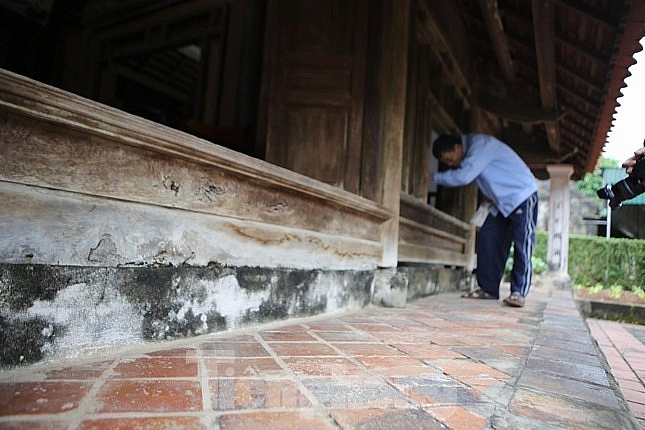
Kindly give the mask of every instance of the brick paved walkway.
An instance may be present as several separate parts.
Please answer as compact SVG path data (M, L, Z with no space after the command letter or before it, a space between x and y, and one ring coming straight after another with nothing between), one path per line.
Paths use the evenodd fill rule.
M631 410L644 430L645 428L645 327L614 322L589 319L587 322L593 336L601 348L611 368L612 374L616 380Z
M0 372L0 429L300 429L367 429L372 430L419 429L639 429L613 378L607 374L605 362L575 306L570 292L538 287L533 289L525 308L513 309L494 301L461 299L454 292L417 300L404 309L371 307L363 310L299 320L267 326L120 351L70 362L35 366ZM628 339L617 341L612 334L612 345L628 358ZM626 391L632 409L640 414L633 397ZM594 333L599 333L604 324L594 324ZM633 381L623 374L619 380Z

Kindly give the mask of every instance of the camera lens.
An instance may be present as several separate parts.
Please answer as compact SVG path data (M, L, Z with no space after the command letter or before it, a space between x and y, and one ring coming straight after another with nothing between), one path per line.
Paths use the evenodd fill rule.
M597 195L602 199L609 200L609 204L612 209L619 208L625 200L631 199L645 192L645 157L641 156L636 161L629 176L611 186L607 185L601 189L597 190Z

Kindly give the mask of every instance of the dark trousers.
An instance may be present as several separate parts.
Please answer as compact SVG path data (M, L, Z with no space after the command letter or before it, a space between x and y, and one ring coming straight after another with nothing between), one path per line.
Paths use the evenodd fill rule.
M527 295L530 289L533 271L531 261L535 240L535 232L537 220L538 196L535 192L506 218L499 214L495 216L489 215L477 234L476 250L477 254L477 280L480 288L492 295L499 297L499 287L504 274L505 265L510 252L511 244L513 244L513 264L510 276L511 292L516 292L523 296Z

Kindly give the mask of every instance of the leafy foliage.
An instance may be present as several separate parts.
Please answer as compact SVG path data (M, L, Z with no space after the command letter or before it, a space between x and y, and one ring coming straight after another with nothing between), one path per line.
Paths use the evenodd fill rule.
M608 238L593 236L569 235L568 272L574 284L578 287L589 287L591 292L607 289L611 291L613 295L618 295L620 291L625 290L645 296L645 240L639 239ZM535 275L548 269L546 260L548 233L540 230L536 235L536 241L532 261ZM512 265L512 252L506 263L505 276L509 275Z
M586 173L583 179L575 182L576 189L586 196L591 197L596 197L596 191L603 187L602 168L617 167L621 164L616 160L602 157L593 173Z

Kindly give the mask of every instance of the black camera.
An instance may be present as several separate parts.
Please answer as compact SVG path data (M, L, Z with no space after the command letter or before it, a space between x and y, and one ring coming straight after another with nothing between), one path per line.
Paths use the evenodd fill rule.
M631 199L645 192L645 156L640 156L633 167L632 171L628 177L616 183L612 186L609 184L597 191L598 197L609 201L610 209L616 209L620 207L625 200Z

